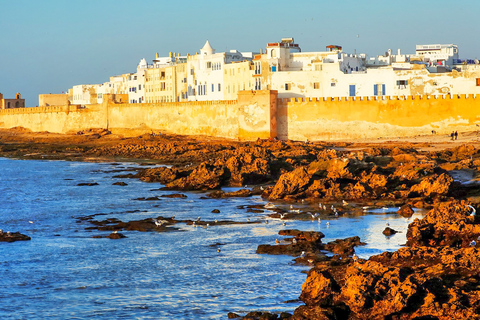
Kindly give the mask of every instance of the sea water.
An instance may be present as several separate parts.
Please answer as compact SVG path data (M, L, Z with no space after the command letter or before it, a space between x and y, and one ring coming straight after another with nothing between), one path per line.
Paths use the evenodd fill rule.
M278 219L268 218L269 211L254 214L238 207L244 205L262 205L267 202L259 197L222 199L203 199L205 192L185 192L186 198L163 198L157 201L139 201L134 199L171 194L171 191L159 191L161 184L114 177L140 166L133 163L102 163L0 159L0 230L25 233L31 240L0 244L0 318L13 319L226 319L228 311L243 314L252 311L291 312L302 303L297 300L309 267L295 265L290 256L256 255L257 246L261 244L274 244L281 229L319 230L325 234L324 242L357 235L368 245L356 248L357 255L363 258L385 251L396 250L404 243L408 220L380 209L361 216L344 216L320 221L301 221L287 220L286 226ZM212 226L206 229L177 223L177 231L155 232L119 231L128 237L116 240L93 237L109 235L108 231L86 230L92 224L79 218L91 215L98 220L117 218L123 221L137 220L160 216L186 219L256 221L261 223ZM387 222L400 233L388 238L381 234ZM99 183L92 186L78 186L79 183ZM120 181L127 182L126 186L111 185ZM221 213L212 213L212 209L218 209Z

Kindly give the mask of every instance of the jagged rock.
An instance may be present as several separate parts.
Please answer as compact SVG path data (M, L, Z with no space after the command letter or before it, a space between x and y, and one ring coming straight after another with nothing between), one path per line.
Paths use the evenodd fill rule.
M410 204L406 204L402 206L401 206L399 210L398 209L397 214L401 215L402 217L409 218L414 214L414 211L411 205Z
M126 186L128 185L128 184L124 182L116 182L111 185Z
M94 182L93 183L91 182L89 183L78 183L77 186L94 186L99 185L98 183Z
M435 174L427 177L423 179L420 183L413 186L410 190L411 193L417 193L421 195L427 196L442 195L446 195L448 194L453 183L453 178L447 174L443 173L439 175Z
M354 251L354 247L357 246L365 245L365 243L361 242L359 237L357 236L356 236L344 239L338 239L328 243L324 246L324 249L341 256L349 256L353 255Z
M208 195L207 193L207 197L211 198L215 198L217 199L221 198L238 197L248 197L252 196L252 192L248 189L241 189L236 191L230 192L225 192L221 190L217 190L209 193Z
M111 234L107 236L107 238L114 239L119 239L126 238L126 236L124 234L116 232L112 232Z
M417 219L409 225L407 233L407 246L438 246L465 247L469 246L472 240L476 241L480 233L480 226L476 217L471 215L472 210L468 206L466 202L460 201L456 201L445 204L443 203L428 212L422 220Z
M183 198L181 199L187 198L187 195L178 193L174 193L174 194L161 195L162 198Z
M204 162L197 167L188 177L184 177L173 181L165 185L168 189L184 190L206 190L217 189L224 185L227 179L228 179L227 174L223 166L217 166L209 164Z
M385 252L366 261L361 259L350 259L318 261L310 271L302 289L300 298L306 304L295 311L293 319L480 319L480 278L476 276L480 267L480 250L473 241L480 235L480 227L475 216L470 215L472 211L466 202L454 201L449 203L443 203L434 208L421 220L415 220L409 227L407 235L407 247L403 247L395 252Z
M305 190L310 182L311 176L305 167L300 167L291 172L286 173L281 176L275 185L269 197L270 201L271 200L281 199L288 195L296 194Z
M386 227L382 233L386 236L390 236L395 234L399 232L389 227Z
M0 231L0 242L7 242L24 241L31 240L31 238L30 237L25 235L18 232L5 232L1 230Z

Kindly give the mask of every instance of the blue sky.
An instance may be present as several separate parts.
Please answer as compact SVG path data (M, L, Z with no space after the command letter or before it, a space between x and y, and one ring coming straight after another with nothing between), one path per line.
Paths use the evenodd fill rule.
M283 37L294 37L304 51L324 51L327 44L340 44L346 52L367 53L370 57L382 54L390 48L395 51L399 48L405 53L414 53L416 44L453 43L458 45L461 58L480 58L480 51L478 14L480 10L480 0L459 0L455 2L443 0L426 1L350 0L335 1L311 0L304 1L264 0L223 1L85 0L0 0L0 92L7 98L13 98L16 92L21 92L27 106L37 106L40 93L60 93L77 84L100 83L106 82L111 76L135 71L140 58L146 58L150 64L156 52L165 57L171 51L184 54L197 52L208 39L217 52L233 49L244 51L258 51L269 42L279 41Z

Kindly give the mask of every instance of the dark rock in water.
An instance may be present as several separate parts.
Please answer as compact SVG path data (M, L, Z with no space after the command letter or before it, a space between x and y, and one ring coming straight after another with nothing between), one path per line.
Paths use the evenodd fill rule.
M20 241L31 240L31 238L18 232L6 232L0 231L0 242L9 242Z
M232 192L225 192L221 190L214 191L208 194L207 193L207 197L217 199L222 198L241 197L248 197L252 196L252 192L250 190L246 189L242 189Z
M213 213L220 213L220 210L216 209L214 209L210 212Z
M279 319L278 316L278 315L268 312L264 312L255 311L248 313L245 317L241 318L244 320L275 320Z
M414 214L414 210L413 210L411 205L409 204L405 204L396 212L403 217L408 218L409 218Z
M99 184L95 182L91 182L89 183L78 183L77 186L92 186L99 185Z
M166 198L187 198L187 196L183 194L178 193L174 193L174 194L161 195L161 197Z
M134 200L141 201L155 201L162 200L159 197L155 196L151 197L147 197L149 198L142 197L134 199Z
M384 231L382 233L386 236L390 236L395 234L399 232L389 227L386 227Z
M126 186L128 185L128 184L124 182L116 182L111 185Z
M334 241L327 243L324 247L324 249L341 256L349 256L354 254L354 247L357 246L361 246L366 244L362 242L361 242L359 237L357 236L353 236L355 237L351 237L344 239L338 239Z
M239 318L241 317L237 314L232 312L229 312L227 315L228 319L232 319Z
M121 233L116 232L112 232L111 234L106 237L112 239L117 239L126 238L126 236Z

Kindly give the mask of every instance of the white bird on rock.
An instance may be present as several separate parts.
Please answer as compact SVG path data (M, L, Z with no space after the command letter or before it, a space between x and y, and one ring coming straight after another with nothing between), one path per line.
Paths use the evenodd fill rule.
M476 210L473 206L469 205L467 206L472 209L472 211L470 215L473 216L477 215L476 214Z

